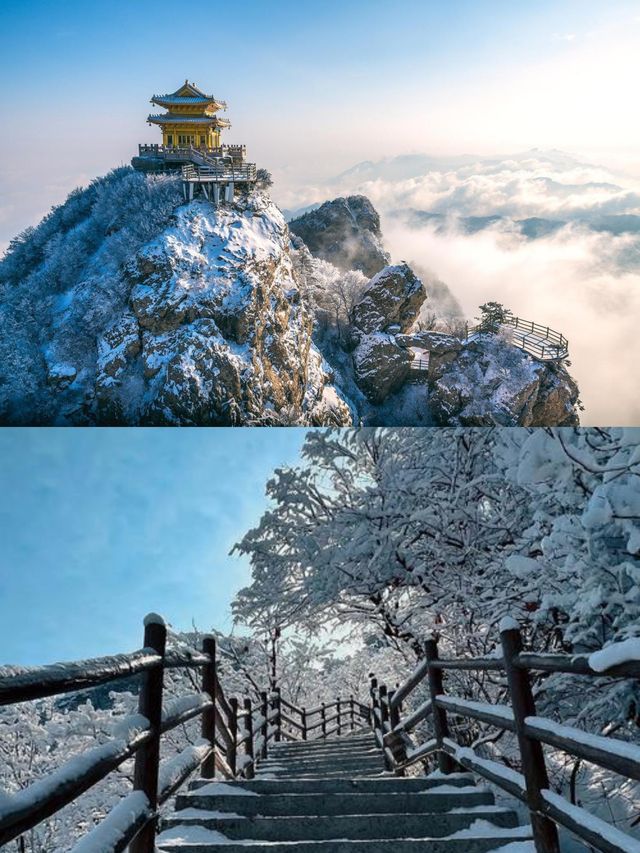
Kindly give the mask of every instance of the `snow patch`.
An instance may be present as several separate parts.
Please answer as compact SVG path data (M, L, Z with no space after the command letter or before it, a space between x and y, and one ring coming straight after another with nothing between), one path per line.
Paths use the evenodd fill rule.
M613 643L600 650L589 655L588 660L590 667L597 672L603 672L612 667L624 663L632 661L640 661L640 638L630 638L621 642Z
M122 799L102 822L91 831L77 844L73 847L71 853L112 853L118 843L124 839L129 828L144 817L152 818L152 810L145 794L141 791L133 791Z

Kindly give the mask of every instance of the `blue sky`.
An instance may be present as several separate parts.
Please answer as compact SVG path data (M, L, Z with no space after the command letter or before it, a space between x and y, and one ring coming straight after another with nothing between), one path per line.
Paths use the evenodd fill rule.
M301 429L18 429L8 428L0 431L0 663L43 663L118 652L140 647L145 612L160 611L176 629L190 629L192 618L200 629L216 628L229 632L232 627L229 604L234 594L249 578L248 564L240 558L227 556L231 546L260 516L265 506L264 486L275 466L295 463L306 432Z
M230 141L247 143L250 155L276 174L275 199L288 197L303 180L322 181L361 160L414 151L494 153L539 146L639 150L640 134L633 69L640 46L640 11L636 0L540 0L514 3L510 0L276 0L246 0L241 4L200 4L194 12L173 0L86 2L78 0L4 0L0 8L0 106L6 131L0 138L0 246L77 186L131 158L139 141L155 141L159 131L146 125L150 95L175 89L186 77L229 102Z

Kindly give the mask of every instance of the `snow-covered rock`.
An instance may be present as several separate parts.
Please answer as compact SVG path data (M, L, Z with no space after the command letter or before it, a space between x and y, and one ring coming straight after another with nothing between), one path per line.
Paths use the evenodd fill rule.
M463 341L453 335L445 333L433 331L420 331L412 333L396 335L396 339L399 345L406 347L416 347L427 351L435 355L442 355L448 353L456 353L460 352L464 345Z
M423 283L405 262L397 265L387 266L371 279L360 300L353 308L351 319L356 332L365 335L386 330L391 326L399 327L393 331L406 332L411 328L427 295Z
M286 413L286 418L303 422L350 423L349 410L337 394L330 412L322 413L322 398L329 374L318 369L318 356L311 341L311 320L302 303L292 270L287 227L278 209L265 194L254 193L248 200L217 209L205 201L195 201L176 210L176 222L143 248L126 269L132 285L130 303L141 343L140 350L114 374L108 372L116 358L119 364L124 343L130 338L131 314L124 317L112 356L103 353L105 369L98 372L97 383L100 388L100 418L119 420L128 409L123 397L129 379L142 374L143 389L139 420L149 423L198 424L224 425L270 422ZM313 366L310 388L310 361Z
M363 337L353 354L353 358L356 380L360 388L371 402L375 404L383 402L388 396L402 387L409 376L412 356L409 350L398 345L394 336L381 332L377 332Z
M260 424L347 425L352 421L350 405L332 384L332 372L311 340L313 319L301 296L292 263L289 231L282 215L265 192L256 191L218 209L203 199L184 204L170 182L121 170L107 177L95 193L93 184L50 215L55 221L40 260L36 243L46 219L0 267L0 283L29 278L29 296L43 313L40 322L29 326L29 377L20 384L14 368L5 359L1 369L14 371L8 381L0 381L0 420L17 423L240 425ZM124 185L142 206L151 192L150 212L128 210L122 198ZM16 312L10 301L0 322L6 330L23 304L16 299ZM77 224L68 229L69 211L82 201ZM51 264L51 243L60 257L59 267ZM100 204L105 193L113 204ZM128 231L126 245L121 232Z
M487 335L470 343L457 354L446 353L442 358L431 356L429 376L429 403L435 422L440 425L486 426L496 424L506 426L569 426L578 424L579 390L563 364L538 362L526 353L495 336Z
M390 257L383 247L379 216L369 199L361 195L331 200L293 220L289 224L292 233L301 238L314 256L323 259L344 270L359 270L371 277L389 263Z

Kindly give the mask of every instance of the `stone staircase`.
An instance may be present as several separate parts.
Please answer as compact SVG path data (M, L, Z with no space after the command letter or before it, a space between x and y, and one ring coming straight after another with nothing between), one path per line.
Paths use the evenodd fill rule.
M515 811L495 806L492 792L474 785L472 775L464 773L404 779L386 771L382 754L370 733L329 740L274 744L267 759L260 762L255 779L219 782L200 779L191 784L188 792L177 796L174 813L163 819L157 841L157 851L201 853L406 853L482 853L531 838L529 827L519 827Z

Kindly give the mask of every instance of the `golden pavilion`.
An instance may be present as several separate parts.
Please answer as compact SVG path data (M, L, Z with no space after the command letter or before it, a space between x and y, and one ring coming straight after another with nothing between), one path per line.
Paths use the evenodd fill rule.
M208 95L186 79L184 84L173 93L162 95L153 95L151 103L167 110L164 114L148 115L148 123L161 126L162 134L162 144L167 147L191 147L207 149L215 149L220 147L220 130L231 126L229 121L216 115L221 110L226 110L227 106L226 102L217 99L212 95Z
M172 173L181 172L185 200L192 200L196 192L215 203L233 201L236 190L246 191L257 182L256 164L246 162L246 147L240 144L224 145L220 142L220 131L231 126L229 121L219 116L219 110L226 110L227 104L204 92L186 79L184 84L173 93L153 96L150 101L167 112L147 116L147 123L160 126L162 133L162 143L139 144L138 155L133 157L131 163L136 170L147 172Z

